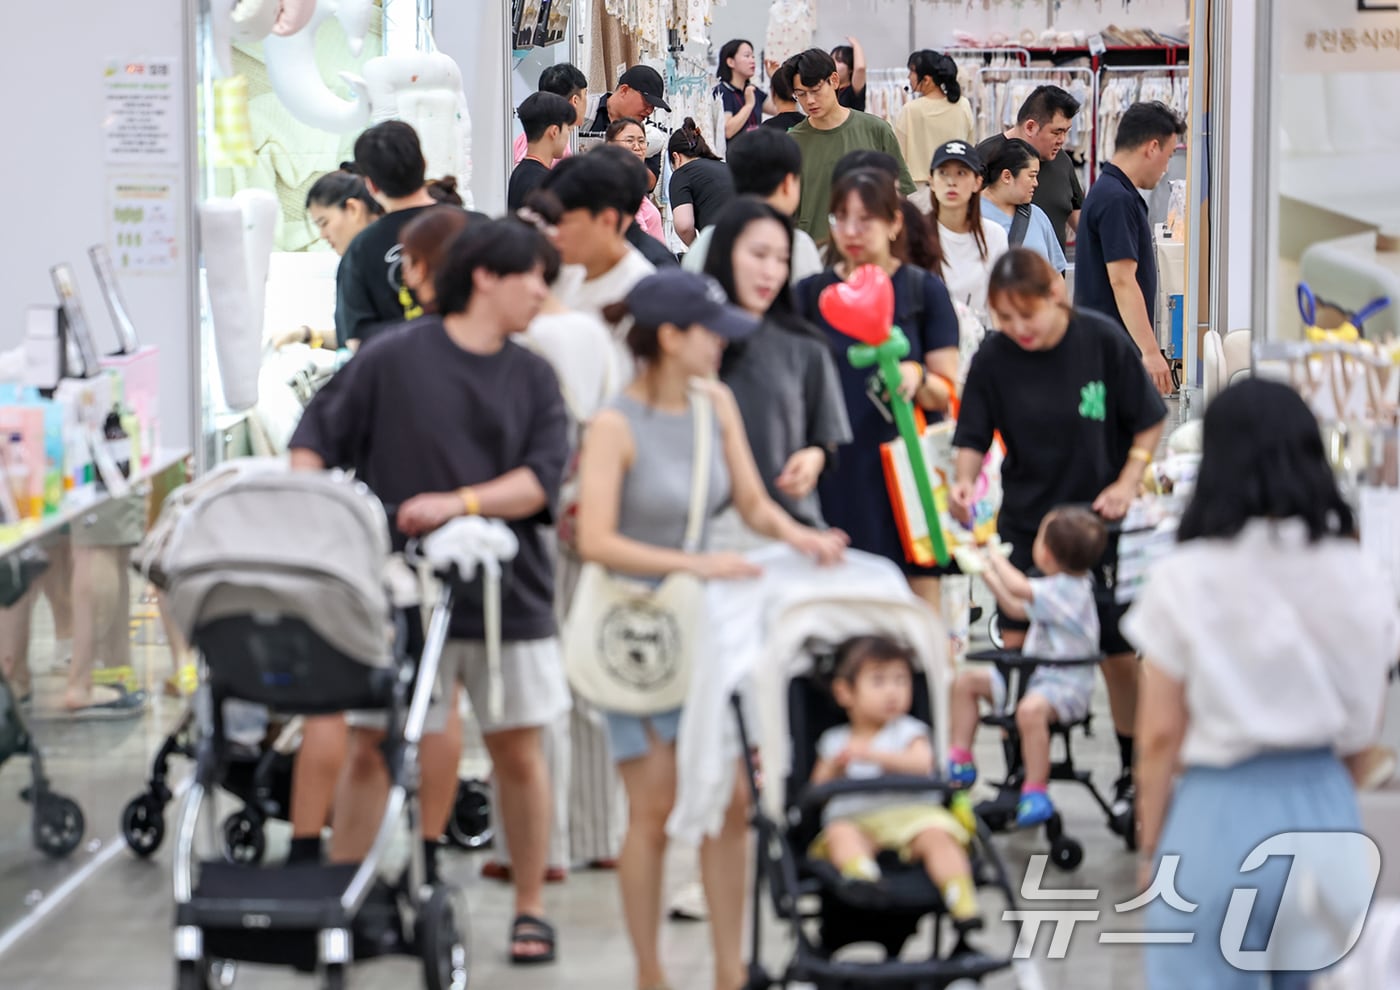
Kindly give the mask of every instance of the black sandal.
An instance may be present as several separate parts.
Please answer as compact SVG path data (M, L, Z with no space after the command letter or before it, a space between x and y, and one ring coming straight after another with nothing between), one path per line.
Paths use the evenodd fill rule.
M516 965L530 965L552 963L556 958L556 931L546 920L531 915L521 914L514 919L511 928L510 939L512 946L510 957L512 963ZM520 953L515 950L515 945L523 943L529 945L542 945L547 947L547 951L536 953Z

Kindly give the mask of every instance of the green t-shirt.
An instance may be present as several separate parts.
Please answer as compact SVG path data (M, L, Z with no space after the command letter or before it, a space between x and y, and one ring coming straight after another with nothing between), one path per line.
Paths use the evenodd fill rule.
M828 238L832 170L839 159L849 152L860 149L881 151L892 155L900 165L899 189L906 196L914 192L915 187L891 127L882 118L852 110L847 120L835 129L819 130L806 120L788 132L800 146L803 160L801 200L797 216L797 225L819 243Z

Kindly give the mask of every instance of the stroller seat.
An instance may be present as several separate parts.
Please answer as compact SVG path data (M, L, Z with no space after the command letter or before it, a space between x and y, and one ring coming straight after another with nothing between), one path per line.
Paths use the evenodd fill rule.
M978 816L994 831L1005 831L1015 827L1024 771L1020 734L1014 711L1024 696L1035 668L1043 665L1072 666L1097 665L1103 661L1103 655L1067 660L1048 661L1026 656L1017 650L996 649L968 654L967 661L994 664L1007 686L1008 710L981 716L980 723L1000 729L1006 770L1005 777L994 785L998 791L995 796L976 805ZM1081 719L1068 722L1053 721L1050 728L1052 750L1050 780L1072 782L1085 788L1105 814L1110 829L1123 838L1129 850L1136 849L1136 821L1133 809L1117 814L1095 784L1089 771L1080 768L1074 761L1072 742L1075 730L1082 729L1085 736L1092 736L1092 713L1088 713ZM1044 824L1052 862L1065 871L1079 867L1083 857L1083 845L1065 833L1062 818L1057 813ZM1055 758L1056 739L1060 740L1061 758Z

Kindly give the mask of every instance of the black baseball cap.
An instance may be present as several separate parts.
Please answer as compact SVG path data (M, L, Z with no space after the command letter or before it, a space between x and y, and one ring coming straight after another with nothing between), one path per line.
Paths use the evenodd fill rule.
M668 268L650 275L636 284L626 298L628 310L640 325L654 327L668 322L684 328L698 324L729 340L737 340L748 336L758 329L760 322L758 318L732 305L720 283L710 276L692 273L678 268Z
M930 168L931 172L937 170L941 165L951 161L959 162L965 165L975 173L981 175L984 171L984 166L981 158L972 143L956 140L945 143L936 151Z
M664 83L660 74L654 69L645 65L635 65L624 72L618 80L618 86L626 85L643 95L649 103L656 107L670 112L671 108L664 98Z

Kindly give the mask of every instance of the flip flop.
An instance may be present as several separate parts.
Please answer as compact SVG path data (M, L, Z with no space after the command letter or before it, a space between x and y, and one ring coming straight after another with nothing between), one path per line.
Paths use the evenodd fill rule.
M480 873L482 878L503 883L511 883L513 878L513 871L511 866L495 861L489 861L483 864ZM564 867L551 866L546 869L544 880L546 884L558 884L567 881L568 871Z
M511 946L510 961L516 965L535 965L553 963L556 959L556 931L546 920L530 915L522 914L517 916L512 923L510 935ZM516 951L515 946L520 944L531 945L541 945L547 947L546 951L535 954L523 954Z
M74 709L70 709L68 713L73 720L114 720L138 717L144 712L147 702L147 695L145 691L127 691L122 685L110 685L119 692L117 697L105 702L97 702Z

